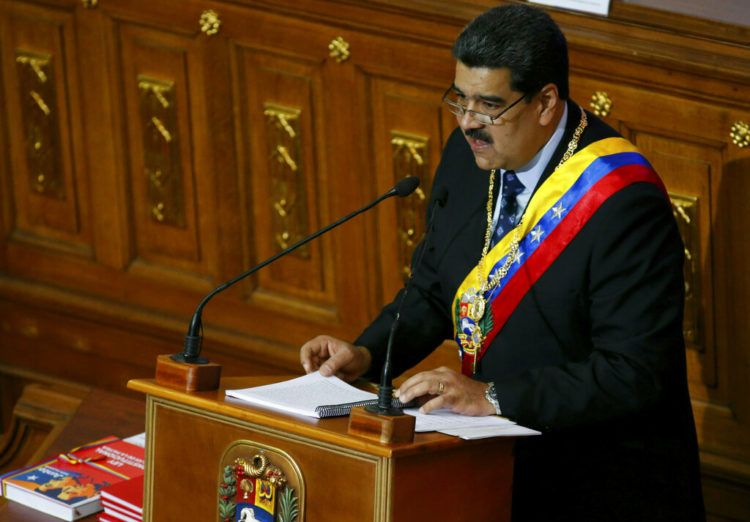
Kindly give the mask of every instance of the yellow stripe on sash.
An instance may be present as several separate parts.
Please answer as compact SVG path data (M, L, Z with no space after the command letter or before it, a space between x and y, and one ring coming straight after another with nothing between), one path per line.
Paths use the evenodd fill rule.
M480 281L485 282L494 266L509 253L511 243L515 234L521 239L532 231L541 219L561 198L573 185L590 164L601 157L624 152L638 152L637 148L628 141L618 136L597 141L578 151L548 177L534 194L525 211L520 224L504 236L488 253L483 264L483 269L478 279L479 266L475 266L460 285L453 299L453 303L471 288L477 288ZM453 320L454 334L457 330L456 314L451 310Z

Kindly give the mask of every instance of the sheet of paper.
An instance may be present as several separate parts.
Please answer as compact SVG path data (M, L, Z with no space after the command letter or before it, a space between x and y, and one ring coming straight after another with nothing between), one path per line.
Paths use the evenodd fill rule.
M146 442L146 434L145 432L138 434L122 439L126 442L145 448Z
M318 371L301 377L278 383L257 387L234 390L226 390L226 395L259 405L312 417L319 417L314 408L324 405L333 405L359 401L377 399L376 394L360 390L336 377L323 377Z
M404 409L405 413L416 417L415 432L440 431L451 429L478 427L508 426L516 424L508 419L496 416L488 416L474 417L457 414L445 409L436 410L428 414L419 413L419 410L415 408Z
M467 440L504 436L526 436L541 435L541 432L515 424L510 424L503 426L496 426L476 427L440 430L440 432Z

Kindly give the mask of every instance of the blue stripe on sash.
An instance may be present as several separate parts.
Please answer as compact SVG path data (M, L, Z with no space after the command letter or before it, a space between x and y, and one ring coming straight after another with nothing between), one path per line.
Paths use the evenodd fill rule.
M576 181L564 195L543 216L535 228L520 241L519 246L520 259L510 265L507 275L485 297L491 302L502 290L507 282L511 279L521 266L524 259L533 254L546 236L550 234L575 205L595 184L612 171L622 166L638 164L651 168L650 164L639 152L622 152L597 158L585 169ZM490 272L490 278L504 265L507 254L495 264ZM539 240L535 240L533 234L538 228L543 233ZM556 212L558 205L562 205L562 212Z

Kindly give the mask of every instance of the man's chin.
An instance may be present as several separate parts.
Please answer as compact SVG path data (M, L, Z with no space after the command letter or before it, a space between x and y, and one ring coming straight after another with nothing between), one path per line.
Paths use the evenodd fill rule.
M498 166L496 161L494 162L487 157L474 154L475 161L477 165L480 169L490 171L488 170L502 168Z

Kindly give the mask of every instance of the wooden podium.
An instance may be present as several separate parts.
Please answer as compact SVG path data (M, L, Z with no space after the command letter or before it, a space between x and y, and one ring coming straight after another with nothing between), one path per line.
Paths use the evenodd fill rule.
M292 460L301 477L300 510L296 522L347 521L408 522L454 520L501 521L510 519L513 438L496 438L468 441L436 433L417 433L413 442L385 445L346 433L349 418L316 419L281 413L245 404L238 400L225 397L225 389L252 387L288 379L277 377L223 378L218 390L203 392L184 392L158 384L152 379L131 380L127 387L147 394L146 425L147 438L144 513L145 521L189 520L218 521L219 491L227 449L244 444L282 453Z

